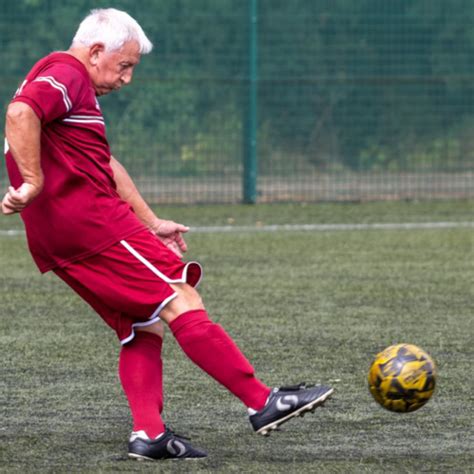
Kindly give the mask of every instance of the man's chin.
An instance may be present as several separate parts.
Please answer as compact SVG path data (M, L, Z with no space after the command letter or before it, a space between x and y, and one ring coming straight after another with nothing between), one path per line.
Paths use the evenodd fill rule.
M114 87L102 88L96 89L96 96L101 96L109 94L114 91L120 90L121 86L117 86L119 87Z

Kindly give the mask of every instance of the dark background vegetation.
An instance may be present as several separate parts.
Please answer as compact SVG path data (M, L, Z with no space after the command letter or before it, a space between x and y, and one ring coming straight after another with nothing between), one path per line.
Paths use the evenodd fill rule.
M371 173L362 190L342 196L349 199L391 197L419 197L426 186L434 189L428 197L447 196L435 188L442 182L453 197L471 197L474 165L473 127L474 81L474 3L468 0L257 0L258 58L258 177L271 180L268 200L320 199L322 193L302 194L300 180L311 180L307 187L321 187L318 177L330 175L331 186L339 190L326 198L339 200L346 182L353 184L361 174ZM79 23L92 7L112 6L127 11L138 20L156 47L150 56L142 58L133 84L119 93L101 99L113 150L137 179L147 180L150 196L159 202L158 179L179 179L173 186L188 187L206 177L205 188L214 192L195 199L220 202L234 183L239 194L247 119L249 68L250 0L118 0L103 2L84 0L19 0L0 2L1 49L0 100L5 106L19 83L37 59L51 51L67 49ZM391 192L383 194L383 177L401 176L404 172L430 176L406 192L397 180ZM294 178L292 190L272 193L277 181ZM224 189L219 196L213 179L217 179ZM378 179L377 191L368 189Z

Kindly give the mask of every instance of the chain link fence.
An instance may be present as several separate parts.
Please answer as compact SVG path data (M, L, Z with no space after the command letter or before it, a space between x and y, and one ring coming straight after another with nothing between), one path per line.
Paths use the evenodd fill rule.
M124 163L149 201L159 203L203 203L474 198L474 61L474 3L467 0L260 0L143 0L139 2L114 0L113 7L126 10L139 21L156 47L150 56L143 57L130 87L101 99L113 153ZM0 96L5 109L16 87L37 59L51 51L67 49L79 22L97 2L82 0L19 0L0 4L1 49ZM6 186L5 168L0 173L2 185Z

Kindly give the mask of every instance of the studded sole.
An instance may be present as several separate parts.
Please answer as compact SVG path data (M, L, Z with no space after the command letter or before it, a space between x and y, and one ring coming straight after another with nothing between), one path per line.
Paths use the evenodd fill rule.
M139 461L154 461L155 459L141 455L133 453L128 453L128 457L131 459L133 459Z
M160 461L173 462L180 461L193 462L201 460L206 459L206 457L184 458L185 457L179 458L180 457L172 458L163 458L157 459L137 454L133 453L128 453L128 457L131 459L141 462L162 462Z

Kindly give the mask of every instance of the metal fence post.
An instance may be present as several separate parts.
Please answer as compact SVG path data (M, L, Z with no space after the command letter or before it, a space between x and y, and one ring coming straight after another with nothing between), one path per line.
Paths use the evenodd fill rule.
M243 200L245 203L252 204L256 203L257 197L257 104L258 71L257 18L257 8L258 0L249 0L249 35L248 74L246 91L247 92L243 131L244 135L243 140L244 145L243 168Z

